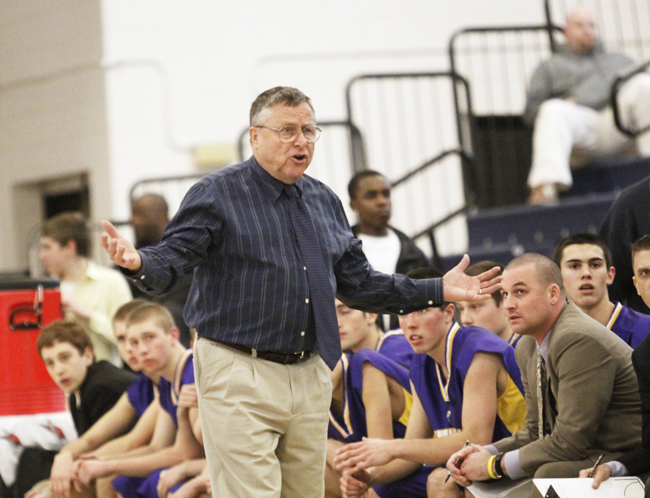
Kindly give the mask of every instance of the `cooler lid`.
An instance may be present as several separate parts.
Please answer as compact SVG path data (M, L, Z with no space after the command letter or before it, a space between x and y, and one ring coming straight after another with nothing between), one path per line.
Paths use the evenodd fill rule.
M42 279L38 280L26 279L10 279L4 280L0 279L0 291L5 290L28 290L35 289L41 286L45 289L52 289L59 288L60 282L55 279Z

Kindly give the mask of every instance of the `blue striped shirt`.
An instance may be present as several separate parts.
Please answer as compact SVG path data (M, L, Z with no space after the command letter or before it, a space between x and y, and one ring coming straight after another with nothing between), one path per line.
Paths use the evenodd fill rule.
M200 336L244 345L264 351L289 352L317 349L306 273L292 229L289 213L289 199L283 191L284 184L270 176L252 156L248 161L218 171L203 178L190 189L157 246L141 249L142 268L132 275L148 293L159 294L168 291L181 277L196 269L184 314L187 325L195 328ZM387 275L372 271L363 253L360 241L353 236L339 198L324 184L305 175L295 184L302 192L318 235L332 286L341 300L352 307L372 312L409 313L426 307L442 305L442 279L413 280L397 275ZM332 291L331 304L333 308L335 295Z

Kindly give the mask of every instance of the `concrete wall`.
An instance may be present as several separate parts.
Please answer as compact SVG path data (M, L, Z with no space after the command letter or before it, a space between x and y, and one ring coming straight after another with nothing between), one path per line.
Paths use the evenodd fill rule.
M464 26L542 23L542 1L498 0L463 0L456 2L417 0L398 2L384 0L324 1L293 0L225 2L210 0L60 0L52 3L40 0L0 1L0 155L0 272L27 267L26 246L29 233L41 218L40 195L49 180L89 181L92 220L128 218L127 195L131 185L139 179L201 171L194 164L192 148L206 143L232 147L246 125L250 102L261 91L277 84L297 86L312 97L319 120L344 118L344 86L353 75L370 72L440 70L447 69L446 47L450 34Z
M0 34L0 129L0 231L0 270L23 269L26 265L27 244L29 233L42 216L41 194L49 181L67 179L76 183L82 178L88 178L91 195L90 203L93 216L111 213L110 191L106 188L109 172L104 74L101 67L103 49L100 2L85 0L65 0L54 2L42 2L38 0L27 0L18 2L2 2L0 8L2 23Z

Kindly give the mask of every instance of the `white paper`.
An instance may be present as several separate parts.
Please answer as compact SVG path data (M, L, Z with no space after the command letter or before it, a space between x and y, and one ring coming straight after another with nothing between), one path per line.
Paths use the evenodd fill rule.
M602 482L598 489L593 489L592 486L593 479L589 478L553 479L534 479L534 483L543 497L545 495L550 485L552 485L557 494L562 498L644 498L645 490L643 482L636 477L615 477Z

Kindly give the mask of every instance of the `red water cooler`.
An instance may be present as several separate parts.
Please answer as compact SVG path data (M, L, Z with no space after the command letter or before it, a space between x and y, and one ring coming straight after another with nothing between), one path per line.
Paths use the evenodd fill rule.
M58 281L50 280L36 281L32 280L0 281L0 416L56 412L65 410L65 400L63 392L52 381L37 351L36 344L41 328L53 321L62 317L61 310L61 298Z

